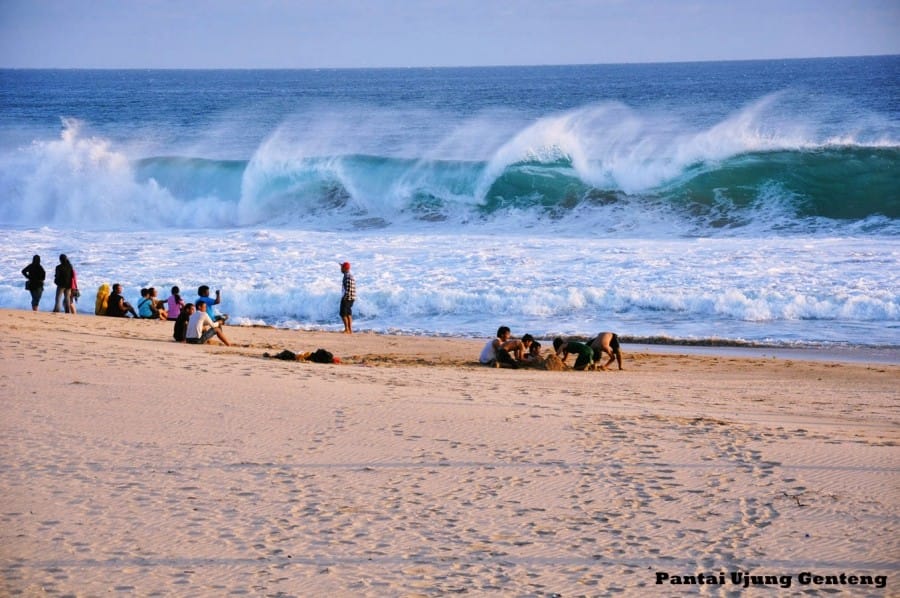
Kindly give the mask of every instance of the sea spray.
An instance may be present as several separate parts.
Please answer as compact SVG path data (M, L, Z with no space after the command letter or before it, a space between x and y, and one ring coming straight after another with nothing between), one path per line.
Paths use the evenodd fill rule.
M292 157L263 146L249 162L172 156L148 157L131 162L107 140L80 136L77 122L67 120L59 140L35 143L28 151L13 157L2 179L7 192L0 200L0 218L12 225L67 223L88 228L288 225L345 228L352 222L375 218L386 225L429 221L433 227L488 224L512 213L540 221L603 222L609 233L664 215L671 223L669 234L713 235L726 233L781 231L801 233L823 227L852 229L863 222L867 231L896 234L900 210L900 149L850 146L744 153L713 163L699 162L677 166L661 158L659 167L644 163L646 172L655 172L659 186L629 193L619 185L621 160L612 154L594 166L576 166L571 145L505 149L488 163L414 160L365 155ZM592 184L578 171L591 168L610 170L606 175L589 174Z

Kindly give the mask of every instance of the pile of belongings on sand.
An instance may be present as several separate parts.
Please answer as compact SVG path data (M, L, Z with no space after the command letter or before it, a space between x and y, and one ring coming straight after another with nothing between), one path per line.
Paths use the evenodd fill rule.
M340 364L341 360L325 349L320 348L313 352L295 353L286 349L277 354L264 353L264 357L292 361L310 361L316 363Z

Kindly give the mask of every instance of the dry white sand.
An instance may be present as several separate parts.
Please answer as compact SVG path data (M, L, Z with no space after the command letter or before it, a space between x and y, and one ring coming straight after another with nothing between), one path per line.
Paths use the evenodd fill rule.
M791 592L830 589L865 595L900 595L900 463L898 459L900 366L628 353L623 372L496 370L473 365L482 341L228 327L235 348L171 343L171 323L0 310L0 595L275 596L609 595L679 594L684 586L656 586L657 573L725 575L727 584L687 587L708 595L735 595L731 572L791 577ZM887 587L800 584L803 571L819 575L885 575ZM322 346L344 359L341 366L264 359L263 352L315 350Z

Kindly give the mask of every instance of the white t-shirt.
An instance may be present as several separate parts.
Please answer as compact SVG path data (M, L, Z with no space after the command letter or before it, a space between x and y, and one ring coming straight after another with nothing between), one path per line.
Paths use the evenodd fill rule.
M484 364L488 364L495 360L496 360L496 351L493 344L499 340L499 338L496 338L489 341L488 342L483 349L479 358L480 363Z
M208 314L203 311L197 310L190 316L188 323L186 335L186 339L200 339L205 329L204 323L209 324L205 327L210 327L214 325Z

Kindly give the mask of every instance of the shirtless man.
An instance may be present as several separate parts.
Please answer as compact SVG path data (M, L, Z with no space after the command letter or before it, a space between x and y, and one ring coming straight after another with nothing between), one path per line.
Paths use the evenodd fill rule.
M611 365L613 361L617 361L619 370L623 370L620 346L617 334L610 332L601 332L589 344L598 358L604 353L610 356L606 363L600 366L602 370L607 370L609 365Z

